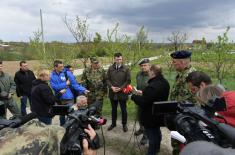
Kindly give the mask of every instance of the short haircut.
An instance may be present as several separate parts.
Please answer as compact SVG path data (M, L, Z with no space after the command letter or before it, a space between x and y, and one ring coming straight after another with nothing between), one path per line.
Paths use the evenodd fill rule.
M87 99L87 97L83 95L79 95L79 97L78 95L76 99L78 104L79 103L81 103L79 102L83 99Z
M193 86L200 87L201 83L202 82L203 82L207 85L211 84L212 82L211 78L205 73L201 71L195 71L193 72L192 72L189 74L188 75L186 78L186 82L188 83L191 82Z
M59 60L55 60L54 63L54 67L58 67L59 64L63 64L63 62Z
M120 53L114 53L114 57L121 57L123 55Z
M152 66L151 64L150 70L153 71L155 75L158 75L162 73L162 70L160 66L158 65L153 64Z
M37 73L37 77L40 78L38 77L43 77L45 75L49 75L50 73L51 72L47 69L44 69L42 68L38 70Z
M24 61L20 61L19 65L20 64L21 67L23 63L26 63L26 61L22 60Z

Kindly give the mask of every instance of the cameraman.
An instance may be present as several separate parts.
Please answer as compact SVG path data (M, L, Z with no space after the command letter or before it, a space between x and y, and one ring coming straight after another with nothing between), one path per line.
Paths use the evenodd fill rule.
M153 102L162 101L166 101L168 98L170 87L168 81L163 77L161 67L157 65L151 65L151 67L149 73L149 79L147 87L143 90L142 95L138 95L132 94L131 98L139 107L140 105L141 111L140 120L146 130L147 136L149 140L149 146L147 155L155 155L160 150L160 146L162 137L160 129L161 119L159 118L155 118L152 114L152 108ZM142 91L138 91L139 94Z

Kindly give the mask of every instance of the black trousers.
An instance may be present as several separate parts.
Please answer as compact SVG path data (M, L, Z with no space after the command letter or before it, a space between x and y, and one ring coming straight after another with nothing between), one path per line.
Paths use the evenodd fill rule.
M110 100L112 107L112 125L116 125L117 115L117 107L119 102L122 114L122 125L126 125L127 123L127 115L126 104L127 100L116 100L110 99Z

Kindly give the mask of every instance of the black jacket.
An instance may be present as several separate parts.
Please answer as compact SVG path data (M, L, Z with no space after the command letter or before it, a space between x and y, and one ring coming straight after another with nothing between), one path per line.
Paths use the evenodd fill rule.
M162 124L162 118L158 118L152 115L152 108L153 102L160 101L166 101L168 98L170 87L168 81L164 78L162 74L160 74L153 78L148 81L148 86L144 89L143 94L142 96L136 95L132 95L131 99L138 105L140 106L141 110L141 116L140 120L146 129L147 128L151 128L156 127Z
M54 95L51 89L47 83L48 82L43 81L39 79L37 79L32 82L33 84L31 95L32 98L31 111L36 113L37 115L47 117L51 117L53 116L50 112L51 107L57 102L57 98Z
M16 84L16 92L18 97L23 96L29 96L31 92L32 85L32 81L36 79L34 74L31 70L25 71L27 72L20 70L15 73L15 75L14 80Z

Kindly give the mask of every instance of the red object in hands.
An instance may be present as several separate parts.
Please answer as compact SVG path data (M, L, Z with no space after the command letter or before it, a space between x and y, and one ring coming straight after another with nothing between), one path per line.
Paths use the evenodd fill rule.
M133 87L131 85L127 85L124 89L123 87L123 93L128 94L132 92L133 91Z

